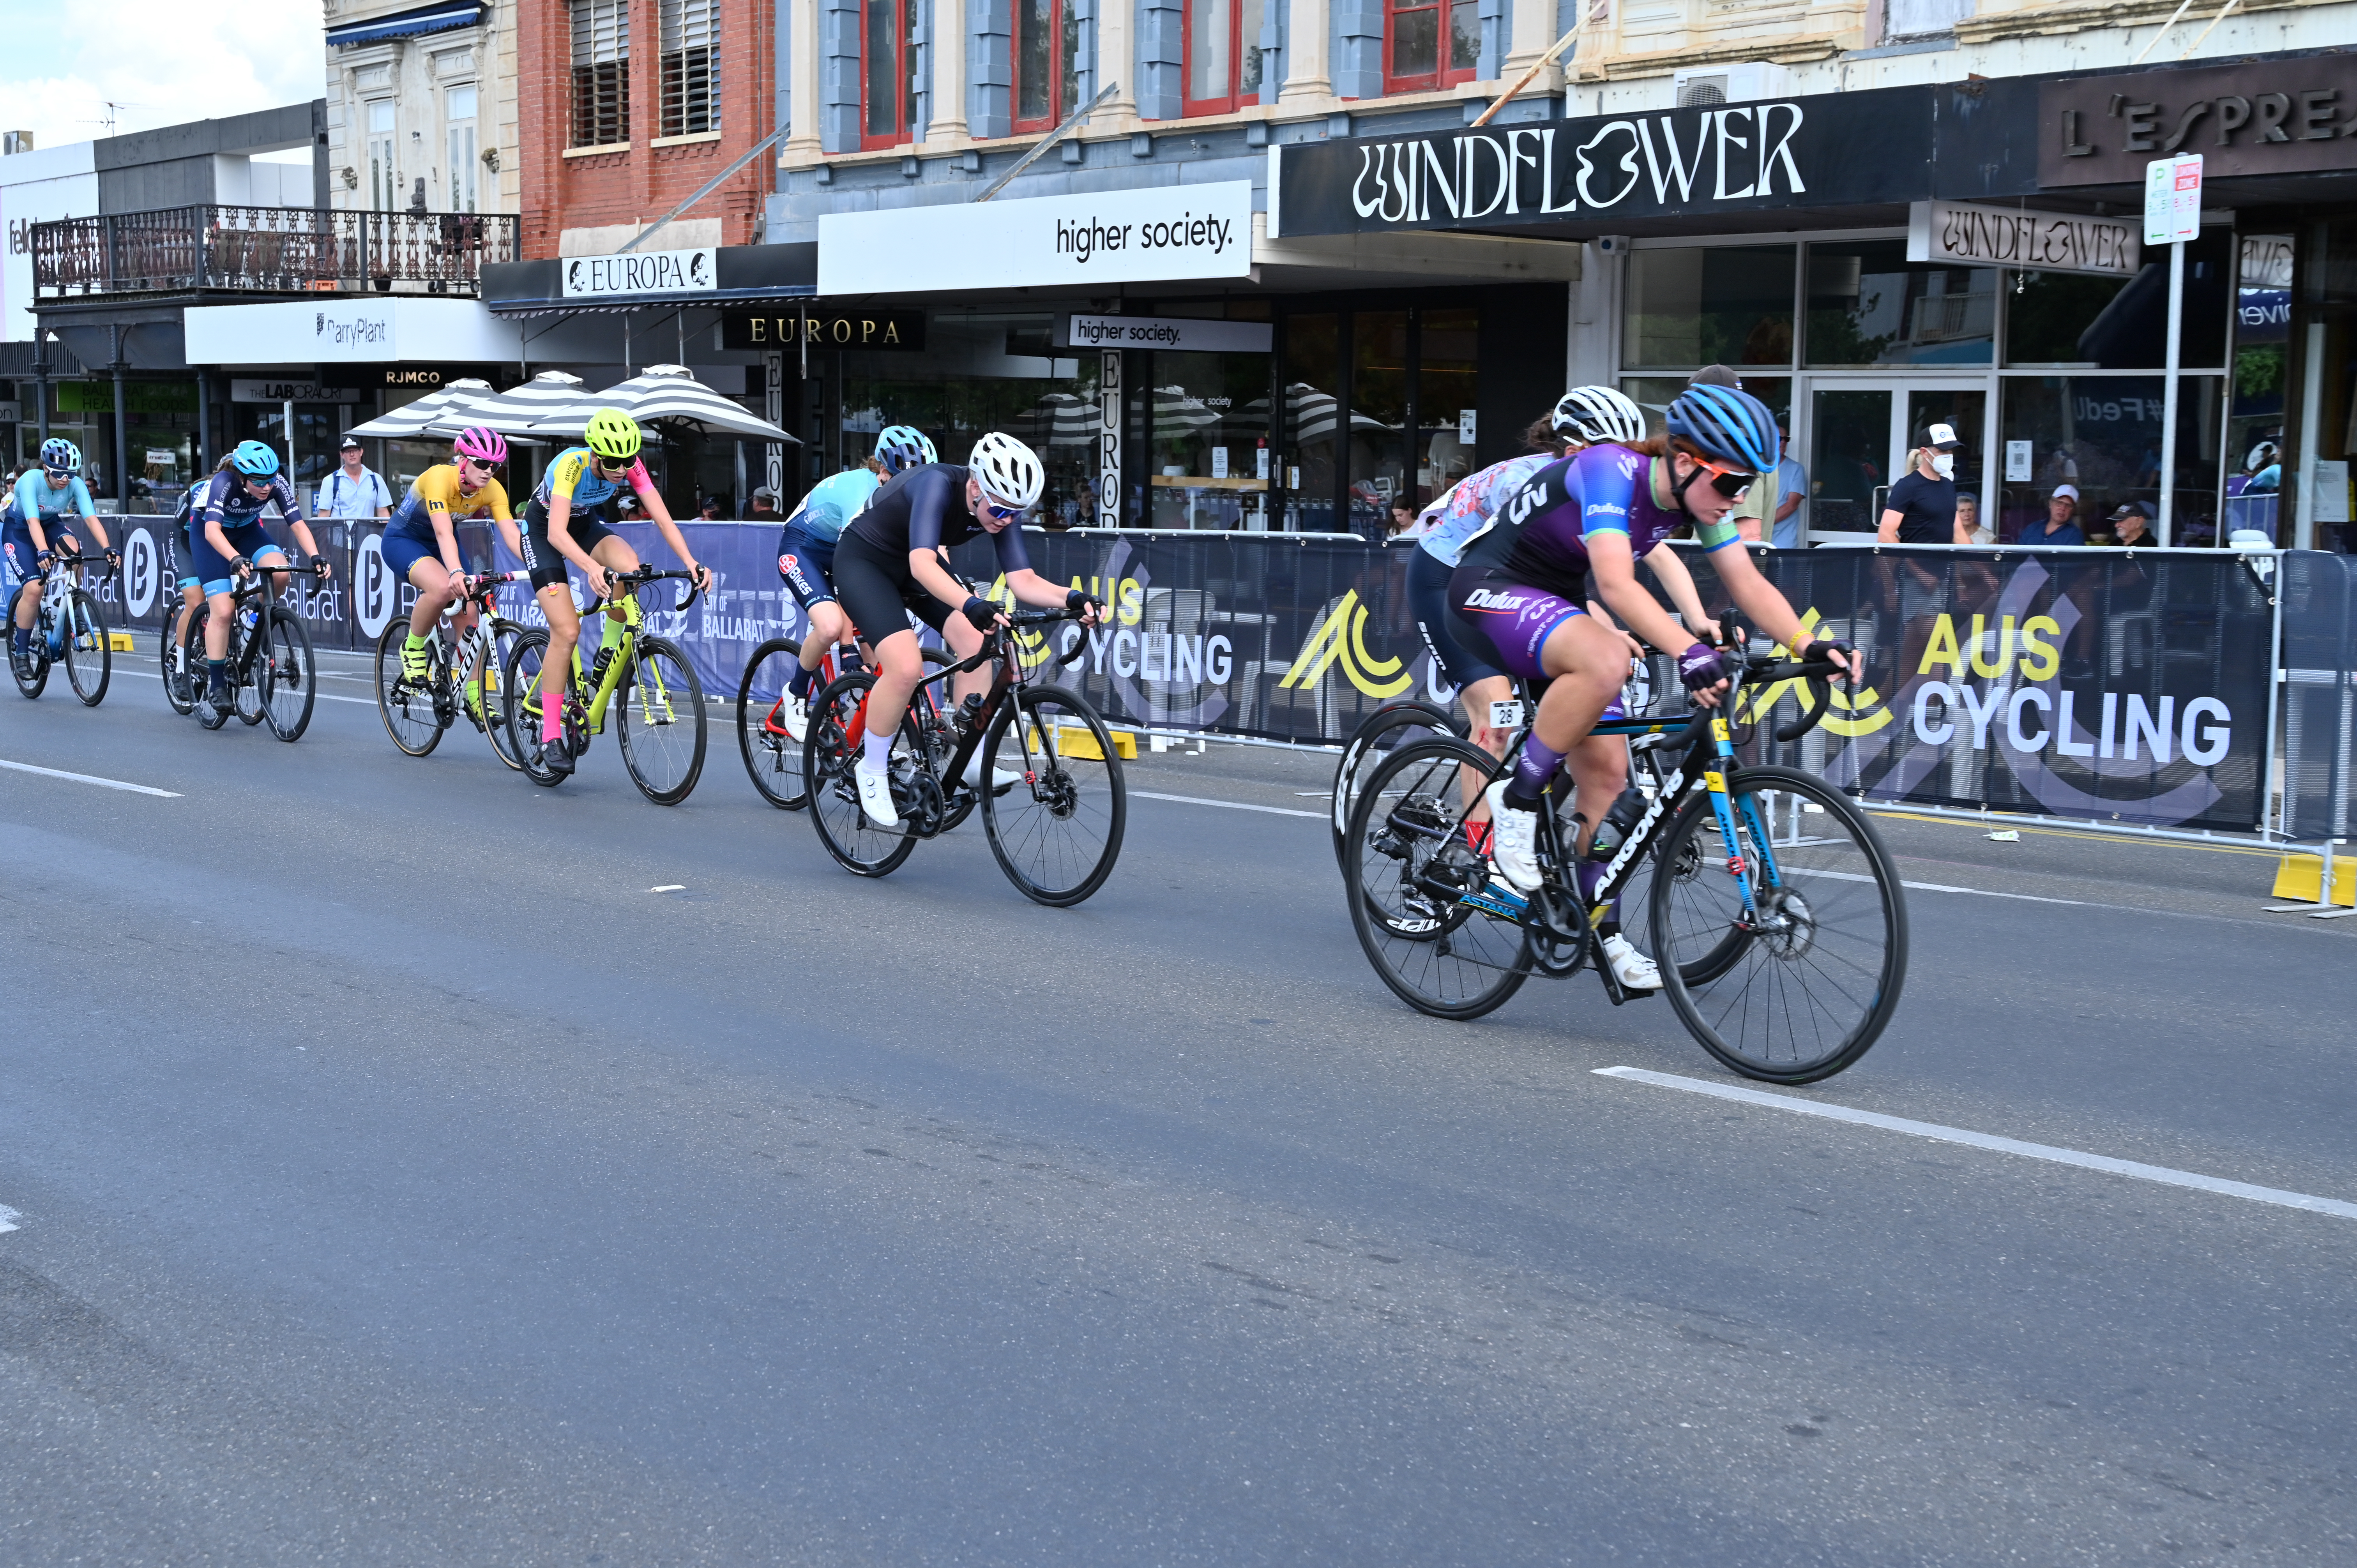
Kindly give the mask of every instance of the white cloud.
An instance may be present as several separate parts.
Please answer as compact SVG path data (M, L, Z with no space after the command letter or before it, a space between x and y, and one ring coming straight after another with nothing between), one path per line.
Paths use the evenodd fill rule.
M322 0L75 0L41 10L70 25L53 27L36 21L16 35L8 67L17 79L7 82L0 118L9 129L31 129L38 146L48 147L105 135L106 101L113 100L116 134L307 102L322 95L326 82ZM21 5L10 0L0 10L12 23Z

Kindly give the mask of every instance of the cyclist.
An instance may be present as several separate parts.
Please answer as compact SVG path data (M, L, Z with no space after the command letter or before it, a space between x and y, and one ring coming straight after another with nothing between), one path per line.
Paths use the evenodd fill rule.
M208 483L191 520L192 563L210 610L206 625L207 686L204 700L218 710L231 701L226 670L235 582L274 559L271 585L273 593L284 593L288 580L285 552L267 536L260 516L273 502L311 562L311 569L322 581L331 575L329 564L321 554L273 446L257 440L247 440L223 457Z
M585 430L584 446L565 450L551 464L527 506L519 553L546 618L549 636L541 673L543 764L559 776L572 771L575 761L562 738L563 699L581 625L565 573L568 562L584 571L592 592L609 598L620 592L613 577L637 570L640 560L627 541L611 530L601 510L605 503L629 486L700 590L708 585L708 573L694 558L641 461L642 434L636 421L618 409L607 408L594 412ZM624 616L604 615L600 652L619 647L624 629Z
M403 679L423 687L432 676L431 639L436 618L454 600L460 605L453 631L463 640L477 617L472 602L465 598L468 574L453 527L457 521L490 517L513 553L522 559L521 542L505 491L494 470L509 457L505 438L487 427L468 427L455 439L452 462L429 467L415 480L382 533L381 548L387 568L418 590L402 657ZM481 723L481 670L477 670L468 683L465 700L469 713Z
M177 578L183 604L167 628L171 656L170 678L177 691L185 687L192 673L186 666L186 635L188 621L204 599L201 580L198 573L192 537L193 525L209 487L206 482L195 482L183 489L170 531L176 536Z
M12 660L21 667L30 653L31 637L48 566L57 546L70 553L80 553L79 538L65 530L75 516L85 521L112 567L119 564L81 474L82 459L78 448L69 440L53 436L40 446L38 469L27 468L16 480L5 519L0 519L0 556L5 556L8 577L24 585L16 596L10 650ZM50 526L59 529L54 546L48 534Z
M868 505L885 479L912 467L939 461L933 442L915 427L896 424L883 429L866 463L819 482L785 521L780 540L778 564L781 578L810 622L780 712L781 723L794 741L805 738L808 701L819 665L827 650L845 639L849 628L834 591L831 575L835 549L845 527Z
M1006 586L1020 604L1081 609L1084 625L1093 625L1102 611L1081 589L1062 590L1039 575L1028 562L1019 521L1044 490L1045 471L1032 448L1013 436L992 431L976 441L965 466L931 462L905 469L886 484L842 535L834 562L834 581L843 611L866 633L877 658L877 680L868 698L864 755L852 770L865 813L877 826L890 830L900 822L890 795L888 756L921 672L919 639L905 622L909 612L941 633L961 659L978 650L984 631L1005 619L996 603L970 592L946 567L938 551L987 532ZM959 696L986 690L993 672L985 667L956 678ZM983 789L978 750L963 782Z
M1732 599L1759 629L1800 655L1814 643L1782 595L1757 572L1728 514L1760 474L1772 471L1782 453L1773 414L1755 398L1734 388L1691 385L1669 405L1664 436L1595 447L1549 465L1525 481L1466 549L1448 591L1456 634L1469 651L1517 677L1548 682L1515 769L1486 792L1493 821L1492 863L1510 885L1527 893L1541 885L1535 853L1537 800L1566 759L1577 789L1577 873L1585 895L1604 869L1584 858L1596 824L1626 785L1626 746L1587 734L1623 684L1627 654L1620 635L1583 607L1591 592L1636 634L1659 649L1687 644L1677 660L1682 680L1701 706L1716 706L1727 686L1721 653L1680 626L1635 578L1636 560L1652 557L1674 530L1690 521ZM1623 983L1660 985L1656 967L1619 936L1617 916L1602 930L1605 950ZM1842 670L1850 669L1848 644L1826 640L1821 647Z

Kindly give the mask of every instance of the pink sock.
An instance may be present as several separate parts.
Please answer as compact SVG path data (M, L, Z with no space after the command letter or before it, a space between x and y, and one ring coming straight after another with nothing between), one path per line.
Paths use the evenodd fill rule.
M562 734L562 701L543 693L544 711L542 717L542 738L544 744L556 738Z

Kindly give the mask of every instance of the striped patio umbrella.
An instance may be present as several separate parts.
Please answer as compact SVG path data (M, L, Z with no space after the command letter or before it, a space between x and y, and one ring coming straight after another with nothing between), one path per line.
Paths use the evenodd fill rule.
M642 425L697 427L706 432L788 444L801 444L794 435L753 414L738 403L698 381L684 366L659 365L602 392L580 397L574 404L548 414L530 427L535 435L573 438L581 436L591 415L598 409L612 408L630 415Z
M460 416L447 431L442 426L446 415L457 416L496 396L492 388L481 380L469 378L452 381L448 385L376 419L352 428L350 435L404 440L442 435L455 435L457 430L477 421Z
M596 395L587 392L582 379L563 371L544 371L523 384L470 408L466 418L446 430L436 424L433 433L454 435L467 424L484 425L514 438L533 435L536 424L580 407L582 422L597 405ZM582 425L576 422L573 428L576 435Z

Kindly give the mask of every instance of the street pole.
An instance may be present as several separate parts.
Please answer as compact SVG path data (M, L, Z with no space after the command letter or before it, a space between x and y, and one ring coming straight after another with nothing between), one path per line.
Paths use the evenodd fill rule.
M2160 545L2165 548L2173 544L2173 504L2178 431L2181 330L2186 242L2180 240L2172 243L2169 272L2163 428L2160 456L2158 536Z

